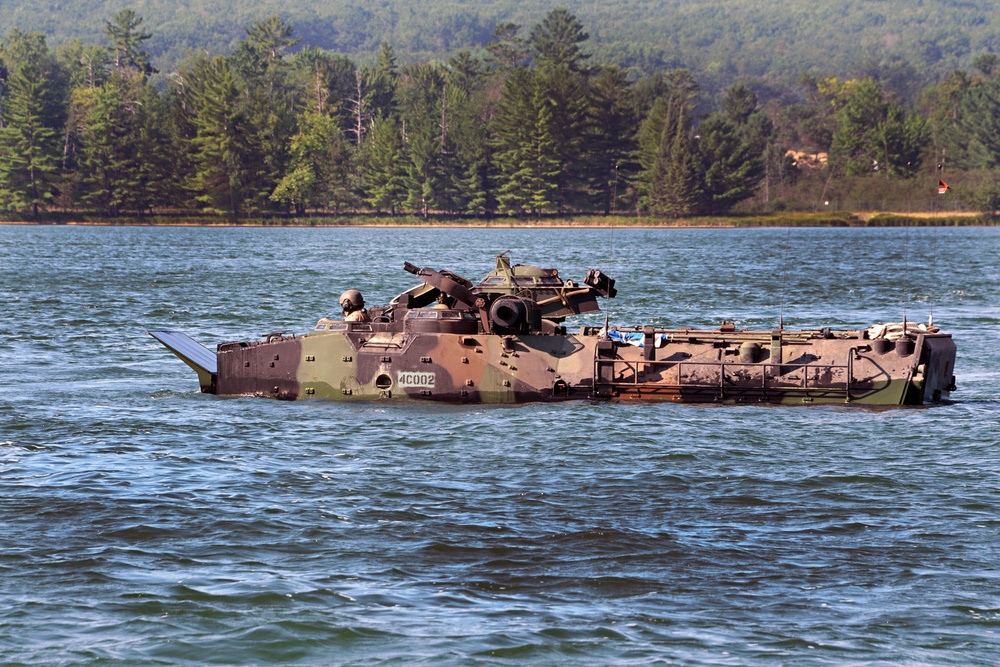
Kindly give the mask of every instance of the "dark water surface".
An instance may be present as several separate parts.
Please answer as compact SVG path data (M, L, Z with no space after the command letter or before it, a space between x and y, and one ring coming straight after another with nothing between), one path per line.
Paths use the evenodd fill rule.
M0 664L365 664L992 665L1000 652L1000 229L614 230L481 230L0 227ZM852 326L928 317L955 334L959 348L954 404L922 409L781 408L572 403L508 408L216 398L198 393L196 375L144 333L147 328L180 328L208 345L276 330L303 331L334 309L340 291L357 286L376 305L414 284L402 261L450 269L476 280L492 267L493 253L511 248L514 260L559 267L563 276L578 279L592 266L617 277L620 297L610 303L612 323L773 327L781 312L787 327Z

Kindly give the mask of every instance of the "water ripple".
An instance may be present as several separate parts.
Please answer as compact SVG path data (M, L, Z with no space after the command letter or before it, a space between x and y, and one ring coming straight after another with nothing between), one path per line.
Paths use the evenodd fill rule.
M200 395L192 374L143 333L154 325L182 329L208 344L277 329L304 330L333 309L338 286L355 285L375 304L411 285L391 270L407 260L478 276L491 257L472 257L467 248L514 249L515 260L549 263L571 277L604 264L607 230L395 230L317 230L0 227L0 290L9 311L0 325L0 581L0 662L7 664L336 664L351 665L642 664L948 665L993 664L999 643L1000 481L996 353L1000 275L983 248L1000 251L1000 233L992 229L910 230L911 256L942 251L934 317L959 335L959 389L952 404L917 410L807 409L577 403L518 407L297 403ZM785 293L786 323L866 325L900 309L901 295L881 286L880 268L899 249L894 230L794 230L795 256L829 269L839 282L818 282L812 272L777 280L784 230L616 230L617 321L716 326L721 318L769 327ZM731 266L715 261L721 243L743 246L746 262ZM930 305L930 286L913 285L915 305Z

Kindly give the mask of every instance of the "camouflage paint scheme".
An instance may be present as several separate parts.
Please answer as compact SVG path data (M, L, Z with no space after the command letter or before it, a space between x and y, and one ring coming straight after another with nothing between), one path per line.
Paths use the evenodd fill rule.
M950 335L927 327L900 327L894 340L870 337L869 330L739 331L725 323L717 330L613 328L608 336L602 328L584 327L572 334L562 323L570 315L598 310L597 297L615 297L614 280L592 269L582 284L560 279L556 270L510 264L504 253L497 256L496 269L477 285L454 273L405 265L423 283L398 296L386 307L369 309L370 323L322 319L311 332L300 335L269 334L264 340L221 343L214 354L181 333L166 331L149 332L198 372L202 391L222 395L248 395L286 399L311 398L365 400L406 398L471 403L506 403L590 399L630 399L709 403L917 405L945 400L954 388L955 346Z

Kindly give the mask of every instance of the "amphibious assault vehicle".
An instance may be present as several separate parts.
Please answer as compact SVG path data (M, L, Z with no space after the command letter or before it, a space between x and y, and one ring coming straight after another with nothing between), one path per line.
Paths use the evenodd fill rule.
M369 400L402 398L475 403L506 403L590 399L630 399L709 403L913 405L943 401L955 387L954 368L956 348L951 336L929 325L880 324L861 330L738 330L729 322L711 330L589 326L570 331L566 318L599 310L598 299L616 297L615 280L598 270L590 270L581 283L562 279L556 269L511 264L505 252L497 256L495 269L477 284L449 271L404 265L421 283L395 297L387 306L370 308L343 319L322 318L312 331L297 336L275 331L255 341L224 342L213 352L182 333L170 331L149 332L197 372L202 392L287 399L310 398Z

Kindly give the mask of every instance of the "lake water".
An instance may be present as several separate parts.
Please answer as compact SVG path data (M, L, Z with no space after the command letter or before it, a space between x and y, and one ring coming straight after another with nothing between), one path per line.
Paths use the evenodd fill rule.
M7 665L158 664L557 665L991 665L1000 653L1000 228L674 230L658 229L307 229L0 226L0 663ZM510 249L514 261L552 266L576 281L592 266L617 277L620 297L609 302L611 323L716 327L724 318L744 327L853 327L903 319L934 322L955 335L959 352L953 403L929 408L870 410L841 407L711 407L593 403L499 407L233 399L199 394L195 374L144 332L150 328L182 329L207 345L281 330L302 332L335 310L340 291L355 286L374 305L415 284L403 261L479 278L492 268L495 253Z

